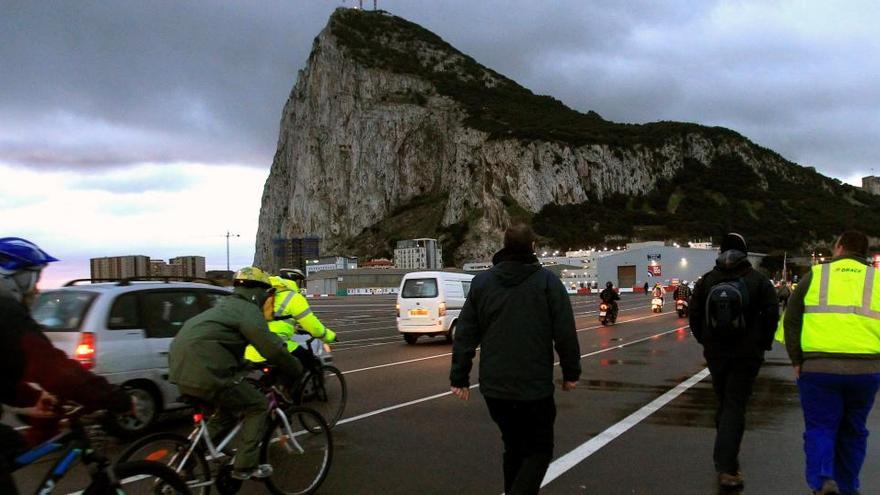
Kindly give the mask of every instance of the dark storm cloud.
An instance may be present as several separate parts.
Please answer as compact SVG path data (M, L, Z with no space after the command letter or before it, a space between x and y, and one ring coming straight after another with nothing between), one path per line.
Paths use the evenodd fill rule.
M815 2L689 2L619 1L495 2L379 1L380 7L427 27L467 54L538 93L550 94L581 111L594 110L610 120L629 122L679 120L729 127L793 160L841 178L870 170L877 150L873 143L880 128L880 70L875 59L880 47L871 27L879 20L870 3L849 2L842 9ZM5 3L0 18L0 66L16 68L0 75L0 159L33 165L73 166L168 161L238 162L267 167L275 148L281 109L316 36L339 1L280 2L31 2ZM59 117L72 121L63 126L51 125Z

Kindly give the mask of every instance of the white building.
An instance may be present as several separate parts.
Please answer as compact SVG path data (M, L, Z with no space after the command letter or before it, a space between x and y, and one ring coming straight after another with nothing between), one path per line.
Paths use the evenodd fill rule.
M394 268L405 269L436 270L443 270L442 251L440 245L436 239L424 238L403 240L397 242L397 246L394 252Z
M330 270L352 270L358 268L358 257L336 256L326 256L311 260L306 260L306 277L309 278L313 273Z
M493 266L491 262L470 262L464 264L462 268L465 272L471 272L484 271L489 269Z

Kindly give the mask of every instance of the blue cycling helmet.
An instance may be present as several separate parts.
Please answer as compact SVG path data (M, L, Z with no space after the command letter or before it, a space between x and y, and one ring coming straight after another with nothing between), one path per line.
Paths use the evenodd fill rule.
M13 237L0 238L0 275L8 275L24 269L40 269L50 262L58 261L58 259L53 257L31 242L21 238Z
M0 238L0 296L11 297L18 301L26 303L28 298L33 296L42 270L47 264L58 260L47 253L31 242L24 239L12 237Z

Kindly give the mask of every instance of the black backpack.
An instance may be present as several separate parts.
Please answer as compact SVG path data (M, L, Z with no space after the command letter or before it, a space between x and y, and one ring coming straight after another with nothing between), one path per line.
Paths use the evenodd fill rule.
M738 338L745 334L747 327L745 315L749 304L747 287L742 277L732 280L725 280L717 283L709 288L706 299L706 332L715 339L723 339Z

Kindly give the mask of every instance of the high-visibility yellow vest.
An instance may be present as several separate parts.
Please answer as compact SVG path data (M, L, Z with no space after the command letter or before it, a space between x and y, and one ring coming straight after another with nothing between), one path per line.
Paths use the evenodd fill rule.
M270 280L276 289L274 308L274 320L268 323L270 330L285 341L289 352L294 351L299 345L293 338L297 323L311 335L327 343L335 341L335 332L325 327L313 313L306 298L301 294L297 285L294 281L272 276ZM245 351L245 359L254 362L262 362L266 359L252 346L248 346Z
M844 258L825 264L817 265L812 268L812 279L804 300L804 310L801 343L803 352L815 352L849 354L880 354L880 277L876 276L878 270L855 260Z

